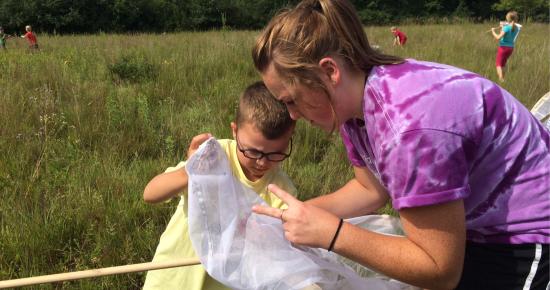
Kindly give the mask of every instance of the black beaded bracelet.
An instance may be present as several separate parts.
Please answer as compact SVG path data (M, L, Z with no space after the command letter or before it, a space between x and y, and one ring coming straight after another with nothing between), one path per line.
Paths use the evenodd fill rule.
M336 231L328 249L329 252L332 251L335 243L340 231L343 224L343 219L340 219L338 227Z

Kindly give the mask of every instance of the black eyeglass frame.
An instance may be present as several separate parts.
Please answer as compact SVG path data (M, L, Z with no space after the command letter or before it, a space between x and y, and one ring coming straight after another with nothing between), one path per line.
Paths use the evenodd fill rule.
M236 141L237 149L246 157L250 159L257 160L259 160L265 157L268 160L272 162L281 162L291 156L293 144L293 140L291 136L290 141L290 148L288 153L278 152L264 152L254 149L242 149L240 145L240 143L238 139L238 134L236 134ZM281 159L271 159L270 156L280 156L283 158Z

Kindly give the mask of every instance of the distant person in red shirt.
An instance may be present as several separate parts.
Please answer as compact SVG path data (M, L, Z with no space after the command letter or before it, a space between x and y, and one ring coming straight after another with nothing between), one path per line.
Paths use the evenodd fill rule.
M25 26L26 34L20 37L25 38L29 41L29 48L32 49L38 49L38 46L36 37L32 32L32 27L29 25Z
M392 32L394 36L394 40L393 45L396 46L396 45L399 46L403 47L405 44L407 40L407 38L406 34L401 31L396 27L394 26L395 27L391 27L391 32Z

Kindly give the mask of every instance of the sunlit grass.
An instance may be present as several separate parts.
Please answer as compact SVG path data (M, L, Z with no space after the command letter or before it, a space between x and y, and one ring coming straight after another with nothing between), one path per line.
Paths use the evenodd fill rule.
M152 177L182 159L192 136L207 130L220 138L230 138L229 122L233 119L236 101L242 89L259 78L251 62L250 51L256 31L214 31L156 35L149 34L127 35L50 36L38 35L41 52L29 53L23 40L9 39L7 52L0 52L0 177L0 280L150 261L161 233L174 209L175 203L150 206L141 201L142 189ZM401 26L410 38L405 49L392 47L389 27L366 27L371 42L391 54L454 65L496 80L494 65L496 43L486 31L490 25L465 24L457 25ZM305 199L332 191L345 183L352 173L338 138L328 139L326 134L303 123L298 124L294 154L284 165L300 190L300 198ZM547 36L549 25L527 24L522 30L503 86L528 107L550 89L549 45ZM43 288L90 289L137 289L142 285L143 273L138 273L48 285ZM127 55L141 55L159 74L133 82L114 77L109 67Z

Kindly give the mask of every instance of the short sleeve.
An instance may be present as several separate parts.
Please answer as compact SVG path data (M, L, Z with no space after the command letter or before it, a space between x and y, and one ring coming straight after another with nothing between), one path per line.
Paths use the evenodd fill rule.
M503 25L502 31L506 33L509 33L511 31L512 27L511 25L505 25L504 27Z
M381 150L381 158L377 161L382 181L388 189L393 200L393 207L398 210L404 208L432 205L448 202L464 198L470 194L468 183L468 169L467 152L472 143L461 136L443 131L424 129L407 132L397 135L396 139L384 145Z
M174 167L168 167L165 171L165 173L172 172L182 168L185 167L186 161L182 161L179 163Z
M340 135L341 137L347 153L348 158L353 166L360 167L365 167L366 165L365 161L361 158L360 153L359 153L351 139L350 133L353 133L351 129L345 124L340 128Z
M165 173L173 172L180 169L185 167L186 163L186 161L181 161L174 167L168 167L165 171ZM183 196L186 190L187 190L187 186L184 190L185 191L180 193L176 196ZM169 198L169 199L165 201L167 203L171 201L172 199L173 198ZM174 197L176 197L175 195Z

